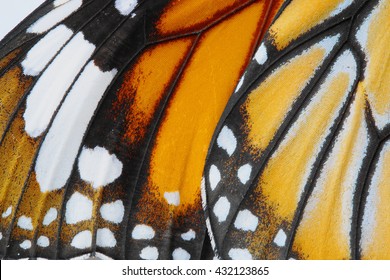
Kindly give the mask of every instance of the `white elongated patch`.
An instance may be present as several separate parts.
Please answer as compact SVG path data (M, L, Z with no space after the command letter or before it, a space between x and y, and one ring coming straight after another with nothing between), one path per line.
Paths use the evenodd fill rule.
M12 206L12 205L8 207L5 212L2 213L2 218L6 218L10 216L12 212L13 207Z
M191 256L187 251L182 248L177 248L173 251L172 256L173 260L188 260L192 257Z
M123 221L124 213L124 206L122 201L121 200L117 200L117 201L110 203L103 204L100 209L100 213L103 219L113 223L118 224Z
M284 247L286 243L287 237L287 236L283 229L280 229L274 239L274 243L278 246L280 247Z
M88 220L92 218L93 203L90 199L78 192L75 192L70 198L67 203L66 206L66 210L65 217L67 224L75 224L81 221Z
M140 258L141 258L145 260L157 260L159 255L158 249L155 247L148 246L148 247L143 248L140 254Z
M246 73L244 73L240 79L236 87L235 92L238 92L242 86L245 79L245 77Z
M31 91L27 98L26 105L26 109L23 115L25 122L25 129L29 136L34 137L40 136L47 128L54 114L72 83L92 54L95 49L94 45L85 40L82 33L78 33L74 37L61 51L43 73Z
M233 248L231 249L230 250L228 254L229 256L232 260L252 260L252 256L248 250L247 249Z
M248 210L241 210L237 215L234 225L237 229L239 229L247 231L255 231L258 225L259 219Z
M196 234L194 230L190 229L188 232L181 234L181 238L186 241L188 241L192 240L196 238Z
M97 229L96 242L97 246L107 248L112 248L116 246L117 242L114 235L111 230L110 230L107 228Z
M40 236L37 240L37 244L39 247L43 247L44 248L49 246L50 245L50 241L48 237L44 236Z
M75 235L71 242L71 246L78 249L83 249L90 248L92 244L92 235L91 231L87 230L80 232Z
M31 244L32 245L30 240L25 240L19 245L22 249L26 250L31 248Z
M115 3L115 7L122 15L126 16L130 14L133 11L137 4L137 0L116 0Z
M254 58L259 65L262 65L267 61L268 57L266 46L265 47L264 43L262 44L261 44L254 56Z
M237 145L237 141L235 136L234 135L233 131L226 126L224 126L221 131L217 139L217 144L220 148L225 149L229 156L231 156L234 152L235 150Z
M66 98L60 109L40 149L37 160L35 169L38 183L42 192L55 190L62 188L65 184L69 177L84 135L87 129L89 123L105 91L117 73L115 69L109 72L103 72L91 61L85 68Z
M54 57L65 43L70 39L73 34L72 30L71 30L64 25L60 25L52 30L47 34L28 52L26 57L21 64L23 68L24 75L37 76Z
M44 218L42 223L44 226L48 226L49 225L55 220L56 220L58 213L56 209L54 208L50 208L46 214Z
M226 219L229 213L230 209L230 203L226 197L220 197L214 206L213 211L219 222L223 222L227 220Z
M0 234L0 242L3 238L3 235L1 231Z
M251 172L252 170L252 166L250 164L246 164L242 166L238 169L237 175L239 179L242 184L246 184L250 178Z
M214 191L221 179L221 175L219 170L215 165L211 165L210 168L209 175L210 189Z
M81 154L78 161L78 165L81 179L91 184L94 189L105 186L111 183L117 179L121 175L123 166L122 162L113 154L110 154L105 148L97 146L93 149L83 147Z
M27 29L27 33L35 33L39 34L47 31L63 20L76 11L80 8L82 4L82 0L72 0L67 2L63 1L59 1L54 3L55 8L47 14L40 18Z
M19 216L18 222L17 224L19 228L31 231L32 230L33 230L32 220L31 217L28 217L24 215L20 217Z
M166 192L164 193L164 197L168 203L168 204L172 205L177 206L180 204L180 195L178 191L174 192Z
M153 228L149 226L142 224L140 225L136 225L133 230L132 233L132 238L138 240L149 240L154 238L155 234L155 232Z

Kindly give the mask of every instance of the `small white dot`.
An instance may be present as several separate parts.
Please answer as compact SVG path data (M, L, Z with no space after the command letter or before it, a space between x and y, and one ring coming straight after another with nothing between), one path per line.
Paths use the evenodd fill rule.
M239 229L247 231L255 231L258 225L258 223L259 219L248 210L241 210L237 215L234 225L237 229Z
M196 234L194 230L191 229L185 233L181 234L182 239L186 241L189 241L196 238Z
M229 213L230 209L230 203L226 197L220 197L218 201L215 204L213 209L214 213L217 218L219 222L224 222L226 219Z
M252 166L250 164L246 164L242 166L238 169L237 175L239 179L242 184L246 184L250 178L251 172L252 170Z
M210 189L214 191L221 179L221 175L219 170L216 165L211 165L210 168L209 175Z
M147 260L157 260L159 255L158 250L156 247L152 247L148 246L148 247L143 248L140 254L140 258Z
M12 206L9 206L6 211L2 214L2 218L6 218L11 215L12 211Z
M168 204L172 205L177 206L180 204L180 195L178 191L174 192L165 192L164 194L164 198L167 200Z
M251 260L253 259L251 254L250 253L247 249L233 248L231 249L230 250L228 254L229 256L232 260Z
M31 242L30 240L26 240L24 241L19 245L21 248L26 250L31 248Z
M40 236L37 241L37 245L41 247L48 247L50 245L50 241L48 237L44 236Z
M283 229L280 229L274 239L274 243L278 246L280 247L284 247L286 242L287 236L285 232L284 233Z
M173 260L188 260L192 257L191 256L187 251L182 248L176 248L173 252L172 254Z

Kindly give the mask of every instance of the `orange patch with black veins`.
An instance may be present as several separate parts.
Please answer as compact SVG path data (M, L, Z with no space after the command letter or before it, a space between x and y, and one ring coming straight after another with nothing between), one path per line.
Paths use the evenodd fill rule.
M21 49L17 49L9 53L4 57L0 60L0 72L7 66L12 62L12 60L16 58L17 56L21 51Z

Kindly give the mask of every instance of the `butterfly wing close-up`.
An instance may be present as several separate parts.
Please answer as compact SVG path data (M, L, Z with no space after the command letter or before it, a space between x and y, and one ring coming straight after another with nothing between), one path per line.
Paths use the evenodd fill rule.
M59 259L85 258L140 259L390 259L390 124L390 60L388 48L390 44L390 0L342 0L320 1L286 0L57 0L45 2L7 35L0 44L0 257L7 259L36 258Z

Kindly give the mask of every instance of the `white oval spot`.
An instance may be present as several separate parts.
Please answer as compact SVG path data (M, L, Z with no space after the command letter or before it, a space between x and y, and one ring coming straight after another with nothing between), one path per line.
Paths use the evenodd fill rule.
M118 223L122 222L124 215L124 206L122 201L121 200L117 200L117 201L110 203L103 204L101 208L100 209L100 213L103 219L104 219L110 222L118 224Z
M135 226L132 232L132 238L138 240L146 239L147 240L154 238L155 234L155 232L152 227L142 224Z
M211 165L210 168L209 175L210 189L214 191L221 179L221 175L219 170L215 165Z
M229 213L230 209L230 203L226 197L220 197L216 203L215 204L213 209L214 213L217 218L219 222L224 222L226 219Z
M0 234L0 242L3 238L3 235L1 231Z
M181 234L182 239L186 241L188 241L192 240L196 238L196 234L194 230L190 229L188 232Z
M231 156L234 152L235 150L237 145L237 141L234 135L233 131L226 126L224 126L219 135L217 139L217 144L220 148L225 149L229 156Z
M48 247L50 245L50 241L48 237L44 236L40 236L37 240L37 245L41 247Z
M252 256L248 250L247 249L233 248L231 249L230 250L228 254L229 256L232 260L252 260Z
M96 240L96 244L100 247L106 247L111 248L115 247L117 242L116 241L115 237L111 230L107 229L109 228L104 228L102 229L98 229L97 231Z
M46 214L43 220L43 225L46 226L50 225L52 222L56 220L58 214L56 209L54 208L50 208Z
M235 92L236 92L242 87L245 77L246 73L244 73L240 79L236 87Z
M262 65L267 61L268 57L266 46L263 44L261 44L261 45L254 56L254 58L259 65Z
M182 248L176 248L173 252L172 254L173 260L190 260L191 256L187 251Z
M177 206L180 204L180 195L178 191L174 192L165 192L164 194L164 198L167 200L168 204L172 205Z
M255 231L258 225L258 223L259 219L248 210L241 210L237 215L234 225L237 229L239 229L247 231Z
M31 248L31 242L30 240L26 240L24 241L19 245L21 248L26 250Z
M140 258L147 260L157 260L159 255L158 251L159 250L155 247L148 246L143 249L142 250L140 254Z
M11 206L10 205L4 213L2 213L2 218L6 218L10 216L12 212L13 207Z
M242 184L246 184L250 178L251 172L252 170L252 166L250 164L246 164L242 166L238 169L237 175L239 179Z
M115 7L122 15L126 16L130 14L133 11L137 4L137 0L116 0L115 3Z
M79 158L79 163L78 163L80 175L83 180L87 182L91 183L93 188L96 188L108 185L114 181L120 176L122 172L123 164L118 159L115 155L109 153L105 148L97 146L93 149L91 149L84 147Z
M284 233L283 229L280 229L274 239L274 243L278 246L280 247L284 247L286 242L287 236L285 232Z
M81 221L88 220L92 218L92 216L93 202L85 196L78 192L75 192L70 198L67 203L66 205L66 209L65 218L67 223L70 224L75 224Z
M74 236L73 240L72 238L71 246L72 246L78 249L85 249L91 247L92 243L92 235L91 231L87 230L80 232Z
M19 217L17 225L21 228L26 230L30 230L29 231L33 230L32 220L31 218L24 215L20 217Z

